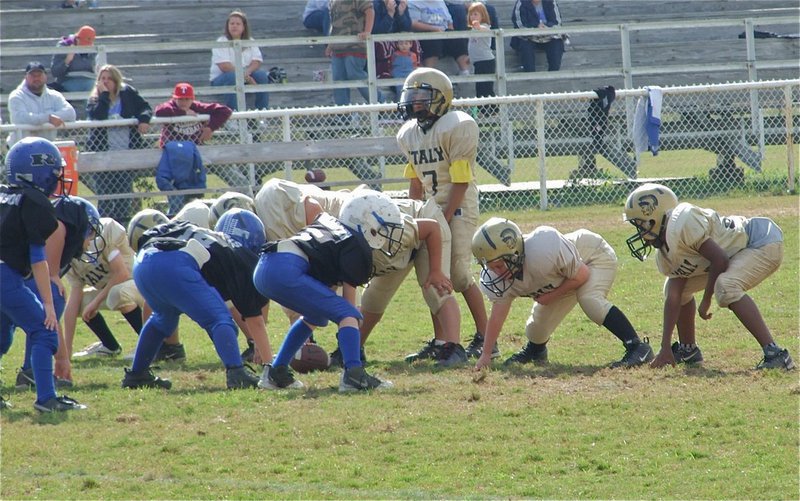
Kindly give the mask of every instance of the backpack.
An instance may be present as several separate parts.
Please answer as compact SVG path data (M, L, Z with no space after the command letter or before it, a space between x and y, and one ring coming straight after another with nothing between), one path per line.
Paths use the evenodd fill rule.
M204 188L206 187L206 171L196 144L192 141L170 141L165 144L156 172L156 183L159 189L163 191Z

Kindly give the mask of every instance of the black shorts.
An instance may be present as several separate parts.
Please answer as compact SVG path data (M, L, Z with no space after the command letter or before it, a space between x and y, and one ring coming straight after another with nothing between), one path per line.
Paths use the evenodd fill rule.
M421 40L420 42L422 49L422 60L432 57L436 57L441 58L447 56L453 57L455 59L468 54L468 43L467 32L465 32L465 38L451 39Z

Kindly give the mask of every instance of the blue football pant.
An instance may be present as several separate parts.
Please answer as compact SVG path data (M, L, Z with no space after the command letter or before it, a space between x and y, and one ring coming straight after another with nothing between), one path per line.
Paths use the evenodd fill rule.
M208 333L221 360L226 368L243 366L237 339L237 328L225 303L218 291L203 278L197 263L189 254L181 251L160 251L149 249L138 254L133 267L133 277L138 289L154 312L144 325L138 341L132 368L136 373L149 367L165 339L175 332L181 313L185 313Z

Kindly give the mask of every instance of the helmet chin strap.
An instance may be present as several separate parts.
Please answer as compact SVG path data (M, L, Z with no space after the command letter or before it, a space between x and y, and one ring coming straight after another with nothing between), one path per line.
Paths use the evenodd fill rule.
M424 117L416 116L418 126L426 133L435 123L440 117L432 113L427 110L423 110L425 111L417 114L421 115L424 113Z

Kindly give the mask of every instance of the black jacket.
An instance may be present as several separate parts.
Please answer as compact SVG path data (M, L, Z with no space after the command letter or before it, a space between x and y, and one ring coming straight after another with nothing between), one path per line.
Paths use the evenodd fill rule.
M153 113L149 103L143 99L135 88L124 83L118 97L121 102L121 118L135 118L141 123L150 123ZM109 120L110 94L106 91L97 96L90 97L87 106L87 117L91 120ZM107 128L97 128L90 131L88 145L90 151L108 151ZM143 140L136 127L131 127L129 149L137 149L145 147Z

